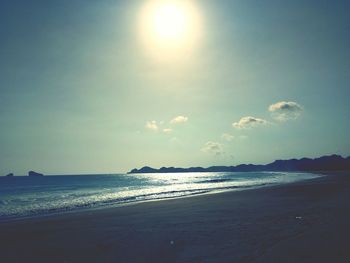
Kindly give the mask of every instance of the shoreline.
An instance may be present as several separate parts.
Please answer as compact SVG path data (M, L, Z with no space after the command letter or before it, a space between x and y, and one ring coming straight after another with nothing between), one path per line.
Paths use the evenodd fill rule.
M203 189L201 193L194 193L171 197L160 197L158 198L141 200L137 201L113 202L98 205L90 207L79 207L71 209L65 209L59 210L52 212L41 213L22 216L18 217L18 216L0 218L0 223L9 223L13 222L30 220L34 220L42 218L48 218L67 215L77 213L96 211L107 209L112 209L116 208L141 204L149 202L158 202L176 199L189 198L206 195L212 195L221 194L227 192L246 191L260 189L260 188L277 187L283 185L318 179L320 177L326 176L330 173L324 172L308 172L296 171L292 172L285 172L292 175L293 173L300 174L312 174L318 177L313 178L302 179L292 182L283 182L258 185L245 187L235 187L237 186L229 187L218 188L208 189ZM285 173L283 172L272 172L266 171L266 173ZM255 173L253 172L244 172L247 173Z
M348 223L350 219L350 172L342 173L330 173L326 176L287 184L277 185L242 191L228 191L221 193L201 195L188 198L180 198L144 202L125 206L108 208L57 215L48 217L0 223L0 250L2 262L48 262L215 262L349 262L348 242L350 235L350 227Z

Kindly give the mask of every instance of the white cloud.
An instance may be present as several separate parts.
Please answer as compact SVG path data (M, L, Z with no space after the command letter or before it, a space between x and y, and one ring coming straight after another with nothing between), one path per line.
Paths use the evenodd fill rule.
M221 138L224 140L228 141L232 141L234 138L234 136L230 134L226 133L222 134Z
M303 110L302 106L295 102L289 101L290 102L282 101L274 104L270 105L268 109L271 114L273 118L279 121L286 121L291 119L295 119L299 117Z
M206 143L201 150L204 152L216 155L220 155L225 153L224 152L223 145L219 143L210 141Z
M269 123L265 120L260 118L250 117L252 116L246 116L248 117L243 117L237 122L235 122L231 125L234 127L238 129L245 129L255 127L259 125L264 125Z
M157 122L155 121L149 121L147 122L145 127L150 130L155 131L155 132L158 131L159 128Z
M172 124L179 124L184 123L188 121L188 117L182 116L178 116L174 118L169 122Z
M173 126L172 128L168 127L166 127L166 122L162 121L158 121L152 120L154 121L147 121L145 127L145 128L154 132L169 134L173 132ZM188 121L188 117L183 116L179 115L171 120L170 123L173 124L180 124L184 123Z

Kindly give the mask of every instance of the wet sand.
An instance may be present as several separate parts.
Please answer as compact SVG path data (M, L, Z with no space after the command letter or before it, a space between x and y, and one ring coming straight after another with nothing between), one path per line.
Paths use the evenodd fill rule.
M165 262L309 262L350 262L350 173L336 173L328 176L291 184L244 191L230 192L186 198L150 202L127 206L66 214L34 219L28 219L14 222L0 223L0 262Z

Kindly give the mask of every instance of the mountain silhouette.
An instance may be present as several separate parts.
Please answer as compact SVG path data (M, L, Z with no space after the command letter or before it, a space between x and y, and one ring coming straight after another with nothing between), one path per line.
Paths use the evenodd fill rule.
M236 166L212 166L207 168L199 167L182 168L168 167L164 167L157 169L147 166L140 169L134 169L129 172L129 174L144 173L172 173L195 172L243 172L266 171L312 171L339 171L350 170L350 156L344 159L342 156L333 154L335 155L324 156L317 158L313 159L309 158L295 159L283 160L275 160L274 162L264 165L245 164L241 164Z

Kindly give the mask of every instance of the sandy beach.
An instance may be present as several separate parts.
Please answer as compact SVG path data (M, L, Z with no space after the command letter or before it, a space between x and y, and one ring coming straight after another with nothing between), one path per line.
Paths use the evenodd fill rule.
M40 218L0 223L0 262L184 262L331 262L350 262L350 173L335 173L321 178L284 185L243 191L229 192L185 198L142 203L128 206L79 212Z

